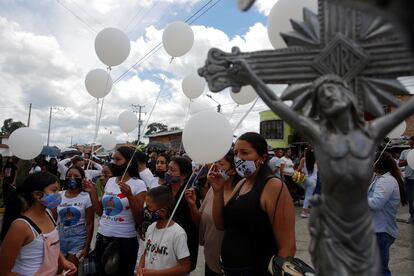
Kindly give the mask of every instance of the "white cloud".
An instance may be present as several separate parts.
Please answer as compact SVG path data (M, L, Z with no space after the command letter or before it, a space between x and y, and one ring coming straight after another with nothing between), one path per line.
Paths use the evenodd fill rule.
M0 109L0 123L9 117L26 123L28 103L33 103L31 126L39 130L46 140L50 105L62 107L53 111L51 135L51 145L68 146L71 135L74 143L92 143L95 128L96 102L84 89L84 77L89 70L98 67L103 67L97 60L93 46L94 34L68 15L60 8L56 6L55 25L49 30L41 28L37 30L27 25L26 21L0 17L0 52L0 95L3 99L0 107L13 107ZM117 137L118 142L135 139L137 130L127 135L121 132L117 124L118 114L124 110L132 110L131 104L145 105L143 121L147 119L159 92L162 88L161 96L149 122L162 122L170 126L184 127L186 115L196 113L206 109L216 110L217 105L214 101L203 95L192 102L188 111L189 101L181 92L181 80L187 74L195 71L204 64L208 51L213 46L229 52L233 46L239 46L242 51L251 51L271 48L265 28L260 22L251 26L246 33L231 37L219 29L201 25L193 26L196 41L191 51L187 55L175 59L170 65L168 55L162 49L116 84L110 94L106 97L101 122L100 135L112 131ZM123 65L113 69L112 75L114 80L130 66L161 41L162 31L157 25L146 23L143 33L131 41L131 55ZM114 12L114 18L108 21L113 22L123 14L128 19L134 12L124 10L140 3L147 11L155 1L127 1L118 7L119 1L106 1L99 5L97 0L90 5L86 1L75 1L84 10L95 17L97 22L90 20L93 27L97 27L111 12L104 10L109 7L113 10L122 9L119 13ZM231 122L235 125L251 105L241 106L236 109L227 91L210 95L221 104L223 113L228 117L232 116ZM259 122L258 110L266 109L262 102L258 104L236 133L241 133L246 130L258 131ZM182 11L201 1L193 0L169 0L162 8L178 5ZM73 5L74 1L65 1L64 3L75 9ZM154 14L154 18L160 18L163 14L159 11ZM165 83L159 80L165 76Z
M257 0L256 2L256 6L259 12L260 12L266 16L268 16L272 8L277 1L278 3L278 0Z

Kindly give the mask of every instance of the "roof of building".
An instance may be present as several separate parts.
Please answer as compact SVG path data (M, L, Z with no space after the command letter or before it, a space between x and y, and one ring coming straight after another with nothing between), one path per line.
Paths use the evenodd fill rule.
M164 136L166 136L174 134L179 134L183 132L184 131L180 129L178 130L173 130L160 132L147 135L146 135L143 137L150 138Z

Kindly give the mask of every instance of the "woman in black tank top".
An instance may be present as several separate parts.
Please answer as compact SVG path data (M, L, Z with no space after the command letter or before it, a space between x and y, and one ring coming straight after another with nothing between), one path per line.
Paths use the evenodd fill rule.
M270 275L267 269L272 255L277 255L283 257L293 257L295 253L295 219L293 202L288 190L284 188L282 182L278 179L270 176L270 171L267 165L267 144L263 137L256 133L249 132L244 134L237 140L234 148L236 169L238 174L243 178L236 187L228 203L224 206L223 193L223 180L214 166L209 175L209 179L214 191L213 216L216 227L225 231L222 246L221 255L223 268L226 276L240 275L247 276L255 276Z

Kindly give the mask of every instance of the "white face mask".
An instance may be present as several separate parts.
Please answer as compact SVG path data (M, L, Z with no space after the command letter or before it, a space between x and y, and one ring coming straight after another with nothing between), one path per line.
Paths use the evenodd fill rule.
M223 178L226 182L229 178L229 176L226 171L227 170L221 169L219 169L218 172Z
M256 166L254 161L250 160L245 160L238 158L240 157L235 156L234 159L236 171L237 172L239 176L243 178L248 177L254 174L256 170Z

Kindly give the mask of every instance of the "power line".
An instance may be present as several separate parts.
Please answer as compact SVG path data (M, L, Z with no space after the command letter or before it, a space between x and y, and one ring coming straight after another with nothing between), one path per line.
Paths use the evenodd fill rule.
M83 8L78 4L75 2L77 1L72 0L72 3L80 10L86 15L90 17L94 22L104 28L106 27L96 19L96 18L86 11L87 10Z
M152 56L162 48L162 42L160 42L155 46L148 52L136 62L131 66L112 83L115 84L119 82L122 78L136 66L141 64L147 60L148 58ZM221 0L217 0L214 4L209 7L193 20L191 20L195 15L201 12L206 6L212 2L213 2L213 0L209 0L207 3L200 8L188 18L184 21L187 22L191 21L190 24L194 23L194 22L207 12L212 8L218 4Z
M69 12L76 18L85 25L91 30L95 33L97 33L97 31L84 20L74 12L62 3L61 4L60 0L56 0L57 3L59 4L65 9Z

